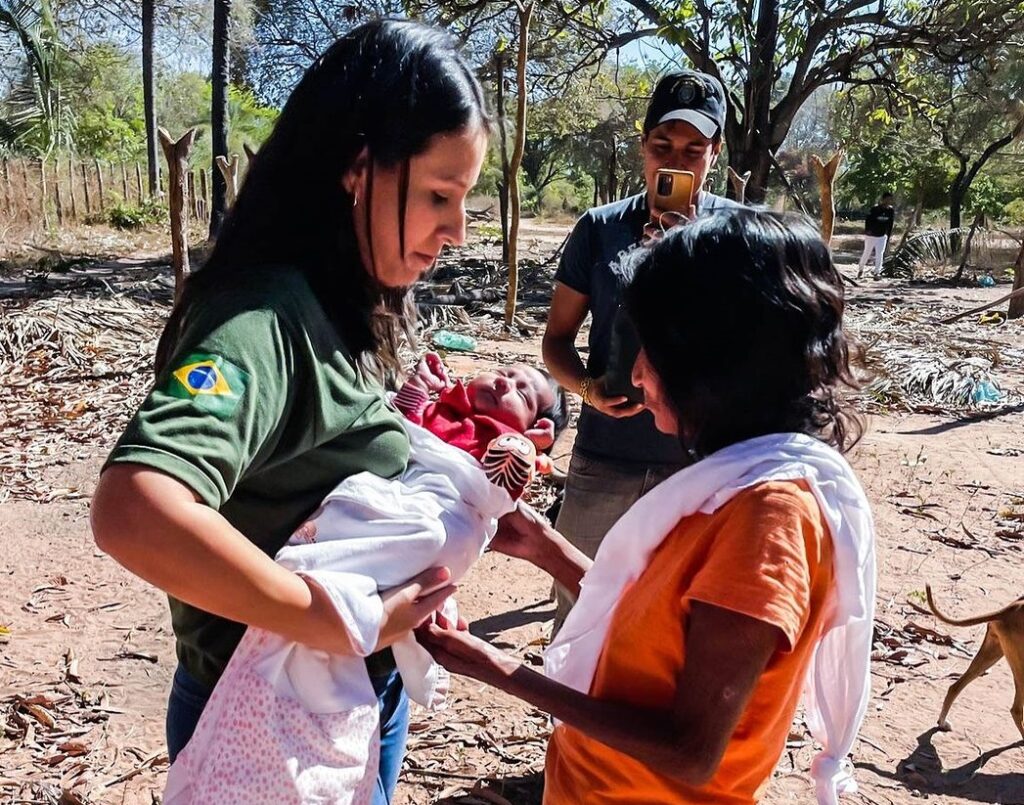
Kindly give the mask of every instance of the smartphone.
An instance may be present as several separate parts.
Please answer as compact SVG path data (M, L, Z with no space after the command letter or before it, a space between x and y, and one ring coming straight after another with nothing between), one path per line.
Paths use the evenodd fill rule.
M687 214L693 201L693 196L695 177L692 172L672 169L658 169L656 173L655 202L656 206L662 210Z
M632 385L632 372L641 346L639 336L625 306L620 306L614 318L609 348L609 353L605 376L605 390L611 395L625 396L628 403L642 403L644 399L643 390Z

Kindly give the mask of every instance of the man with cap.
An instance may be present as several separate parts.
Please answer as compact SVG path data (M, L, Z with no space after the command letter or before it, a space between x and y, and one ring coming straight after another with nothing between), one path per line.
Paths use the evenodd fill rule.
M583 406L556 529L591 558L609 529L638 498L689 462L678 440L657 431L651 414L613 383L608 371L628 378L637 352L619 310L623 288L629 279L622 260L642 242L647 231L679 222L679 216L656 206L656 172L663 168L691 171L694 175L694 197L688 218L740 205L702 189L720 154L726 113L725 91L715 77L693 70L672 73L659 80L645 115L641 141L646 187L645 192L587 211L577 223L563 249L543 343L543 356L550 373L568 390L581 395ZM585 365L574 343L588 312L592 316L588 358ZM556 588L558 604L554 628L556 632L573 604L567 592Z

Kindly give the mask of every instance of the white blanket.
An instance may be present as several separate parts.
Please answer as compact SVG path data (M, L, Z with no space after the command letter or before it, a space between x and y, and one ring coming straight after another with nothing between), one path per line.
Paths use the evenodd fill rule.
M656 548L682 518L700 512L710 515L743 489L770 480L805 480L815 495L828 524L833 542L836 594L830 620L815 651L806 677L804 697L808 726L822 748L811 768L820 805L836 805L838 794L857 790L848 756L864 715L870 694L869 667L872 637L876 578L873 522L868 501L851 467L838 452L819 441L800 434L776 434L753 439L727 447L673 475L634 504L610 530L582 584L580 597L545 656L545 670L550 677L588 694L615 608L625 588L642 574Z
M375 788L379 756L378 703L362 657L371 654L377 642L384 607L378 592L401 584L430 567L447 566L457 581L477 559L495 533L497 518L515 507L507 492L489 482L477 462L465 452L448 445L424 429L406 422L411 444L409 468L398 480L385 480L366 472L350 477L332 491L310 521L302 525L276 557L279 563L313 580L326 591L349 630L360 657L329 655L260 629L248 629L209 700L193 736L170 769L164 799L167 805L239 802L310 803L370 803ZM434 709L442 705L449 677L416 642L411 633L391 646L409 698Z

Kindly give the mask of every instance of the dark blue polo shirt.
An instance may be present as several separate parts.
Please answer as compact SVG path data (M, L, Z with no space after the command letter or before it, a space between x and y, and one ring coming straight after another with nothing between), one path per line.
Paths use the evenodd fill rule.
M613 322L622 300L624 281L620 266L621 260L641 243L644 227L650 218L645 192L588 211L578 221L565 246L556 275L557 281L588 297L592 319L589 341L588 373L593 377L603 376L607 367ZM688 463L677 438L657 432L652 413L644 411L633 417L618 419L609 417L590 407L584 407L579 422L574 450L590 458L648 465ZM697 215L739 206L736 202L702 191Z

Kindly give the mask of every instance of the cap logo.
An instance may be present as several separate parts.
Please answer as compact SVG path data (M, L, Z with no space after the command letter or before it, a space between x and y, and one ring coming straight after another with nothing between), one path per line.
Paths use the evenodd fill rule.
M696 102L700 102L704 100L705 90L704 84L689 76L685 76L678 81L675 88L675 93L677 101L685 106L690 106Z

